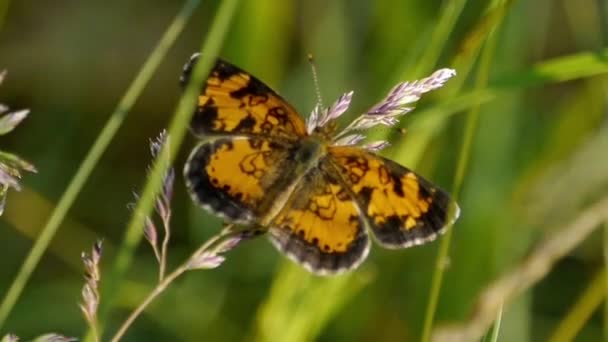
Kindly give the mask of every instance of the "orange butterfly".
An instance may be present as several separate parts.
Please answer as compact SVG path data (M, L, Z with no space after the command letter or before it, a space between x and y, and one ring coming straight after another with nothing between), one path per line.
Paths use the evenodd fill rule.
M218 60L203 87L190 127L193 134L202 140L191 153L184 170L187 186L193 199L204 208L231 222L255 227L267 232L274 245L291 259L316 274L331 274L355 268L366 258L370 247L369 230L380 245L389 248L403 248L424 243L437 237L458 215L457 206L453 218L448 218L448 209L452 202L447 194L407 168L373 153L385 146L385 141L358 146L364 136L354 133L380 124L391 125L410 109L403 105L417 101L421 94L439 87L454 74L453 70L442 69L423 81L399 83L385 100L357 119L341 132L337 132L336 120L348 107L352 93L345 94L331 108L321 109L318 105L306 123L292 106L262 82L246 72L222 60ZM181 82L186 85L199 55L194 55L184 68Z

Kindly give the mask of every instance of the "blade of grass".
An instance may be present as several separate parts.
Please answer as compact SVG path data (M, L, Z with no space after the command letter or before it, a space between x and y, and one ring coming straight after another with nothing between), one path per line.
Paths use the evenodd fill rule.
M403 71L397 74L399 78L392 83L409 79L413 79L428 75L436 65L439 59L442 50L448 38L449 34L453 31L455 23L467 1L459 0L447 2L443 9L436 26L431 35L430 41L419 60L415 69L411 71L406 69L411 65L408 59L402 66ZM447 87L452 94L457 93L460 89L466 78L468 71L463 72L464 66L458 65L452 66L457 70L458 76L453 79ZM411 166L415 165L418 161L418 157L410 157L418 155L415 151L412 154L412 147L408 146L408 161L400 160L404 164ZM389 141L394 140L389 138L390 133L377 133L372 132L368 135L369 140L385 140ZM393 155L397 155L402 148L401 144L397 143L393 148ZM409 137L408 142L423 140L419 137ZM467 58L467 60L472 60L475 58ZM476 56L476 53L471 54Z
M441 11L441 13L426 49L424 52L422 57L417 64L414 70L410 71L405 71L405 79L416 79L424 76L432 70L436 65L451 33L453 32L455 24L468 0L444 1L444 6Z
M371 281L373 277L369 272L360 272L354 276L344 277L338 277L328 280L314 279L314 285L307 289L307 293L297 307L292 312L292 318L282 333L283 338L277 339L285 341L312 341L317 340L323 329L327 324L340 310L347 303ZM270 338L269 341L277 340L274 338Z
M603 245L604 259L604 287L603 289L605 298L608 298L608 221L606 221L603 228L604 232L604 241ZM608 301L604 301L603 324L603 330L604 340L608 340Z
M39 229L45 222L45 218L49 216L53 209L53 203L32 188L27 186L23 186L18 196L14 196L11 200L11 205L7 207L2 219L7 223L14 227L14 230L20 233L26 238L35 239L39 234ZM73 258L78 255L83 251L79 248L90 241L94 241L99 237L94 230L80 222L68 217L65 221L62 227L63 234L58 235L53 239L53 243L49 246L48 253L54 257L60 260L70 267L70 272L82 272L82 262L80 258ZM108 241L104 241L104 254L109 255L113 255L116 248ZM36 215L23 215L24 212L28 212L32 208L36 208Z
M601 31L600 35L602 46L608 46L608 1L602 0L597 0L598 13ZM603 235L604 237L603 245L604 267L604 298L608 298L608 221L604 223ZM604 300L602 330L604 341L608 341L608 300ZM608 82L604 82L604 92L608 91ZM608 109L608 101L605 101L604 107Z
M452 60L451 67L457 70L457 75L440 95L442 99L438 104L443 108L448 108L452 114L457 112L455 108L469 109L478 104L492 99L499 94L483 89L461 95L459 95L469 75L483 43L492 29L498 25L515 1L509 0L503 2L501 6L497 6L490 8L477 24L467 35L458 50L462 51ZM407 139L396 140L393 150L395 155L403 156L398 160L405 165L414 166L420 161L426 148L445 125L446 121L426 114L428 110L435 111L432 109L415 112L416 118L408 128L409 135ZM417 131L418 120L423 120L424 129ZM458 107L447 107L454 102L461 105ZM392 140L381 136L379 140ZM471 101L468 105L464 103L464 99Z
M530 253L528 257L519 264L512 270L503 275L485 288L478 297L474 305L474 309L470 316L465 322L443 326L436 329L433 334L433 341L447 341L452 342L477 340L484 334L503 305L507 305L516 297L531 287L543 278L552 268L555 263L569 253L594 231L600 224L608 219L608 196L604 196L581 212L578 216L563 226L556 229L556 232L545 239Z
M453 115L476 106L489 102L507 94L512 91L533 87L537 87L584 78L608 74L608 60L603 56L608 56L608 48L598 52L583 52L559 57L541 62L529 69L500 76L490 83L489 87L482 89L475 89L445 100L431 107L421 109L416 112L417 119L408 127L408 132L425 131L434 135L433 131L437 121L443 121ZM429 139L418 139L414 145L408 145L407 156L410 165L416 164Z
M501 325L503 310L502 304L492 330L492 335L490 341L491 342L497 342Z
M440 294L445 267L448 261L449 248L451 241L452 231L451 227L449 227L441 240L433 274L429 299L424 322L421 340L425 342L429 341ZM458 200L460 192L468 166L470 160L470 156L479 118L480 106L475 106L469 112L466 119L464 136L459 155L457 167L451 194L456 202ZM487 84L489 76L491 64L495 50L497 25L488 33L488 37L483 49L480 60L479 69L475 83L475 89L483 89ZM450 211L454 211L452 207Z
M0 330L18 299L30 277L66 215L109 144L122 124L129 111L155 72L160 63L180 33L199 2L199 0L189 0L184 5L148 58L103 128L64 192L50 217L23 263L18 273L0 305Z
M373 272L365 271L329 278L312 277L296 265L290 263L282 265L273 284L267 301L261 305L257 315L256 326L255 341L261 342L270 341L311 341L316 339L328 321L332 319L342 307L367 285L374 277Z
M127 227L122 244L118 251L112 272L107 279L107 285L102 293L105 303L101 310L100 321L103 323L112 305L113 297L127 270L133 259L133 254L143 235L143 217L147 217L151 211L157 194L161 186L166 166L172 163L180 147L187 130L203 82L210 70L219 52L239 0L225 0L220 5L217 13L210 27L209 33L200 49L201 55L195 67L190 80L178 104L169 127L168 134L171 140L171 144L164 145L159 155L169 155L167 163L157 163L153 166L141 196L137 203Z
M554 342L574 341L576 336L591 317L591 316L599 307L606 296L606 279L607 273L605 269L601 269L593 278L588 286L573 306L570 311L558 325L551 336L547 341Z
M445 118L475 106L489 102L514 90L521 90L527 88L544 86L550 84L570 81L578 79L608 74L608 48L597 52L593 51L561 56L538 63L529 69L500 76L490 82L487 88L472 90L440 102L432 107L421 109L416 112L417 119L408 127L408 131L414 131L420 129L428 130L435 120ZM411 153L410 148L407 153Z

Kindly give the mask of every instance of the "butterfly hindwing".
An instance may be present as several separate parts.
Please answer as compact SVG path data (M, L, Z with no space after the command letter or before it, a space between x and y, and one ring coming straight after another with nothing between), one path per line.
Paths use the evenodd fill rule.
M196 109L190 125L191 130L196 136L223 135L250 135L271 137L293 141L306 134L305 124L294 108L270 88L253 76L228 62L218 59L215 64L201 90ZM181 79L183 85L187 84L194 66L199 57L196 53L185 66Z
M319 274L333 274L357 267L365 258L369 250L369 240L363 215L354 199L333 175L324 171L322 163L318 168L311 169L303 178L295 189L290 199L275 219L269 231L271 240L275 246L286 254L294 261L302 265L310 271Z
M410 170L390 160L355 147L339 146L334 146L327 149L330 159L338 170L344 183L353 193L367 218L370 228L377 240L382 246L390 248L403 248L433 240L438 234L442 233L449 222L448 213L449 206L452 201L446 193ZM455 218L459 212L456 206Z
M207 209L233 222L242 223L253 223L267 210L267 206L272 205L273 191L281 188L281 182L288 182L283 170L288 170L292 165L288 162L290 150L284 146L260 137L225 138L209 139L200 143L191 153L184 170L186 184L191 195L196 202Z

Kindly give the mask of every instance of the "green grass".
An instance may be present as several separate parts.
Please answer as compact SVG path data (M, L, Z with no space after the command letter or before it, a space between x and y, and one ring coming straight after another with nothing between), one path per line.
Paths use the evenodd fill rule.
M8 68L9 76L0 89L0 102L33 110L23 125L2 142L38 167L40 174L24 176L24 192L9 194L0 244L9 256L5 272L0 273L0 332L14 331L26 339L51 330L77 336L85 327L76 306L82 281L78 250L88 250L94 236L106 238L107 253L103 256L101 321L108 335L151 289L158 273L152 252L139 247L143 222L137 218L150 212L163 170L160 164L150 170L134 213L122 209L144 177L146 141L170 122L171 150L178 171L192 143L185 134L199 85L217 54L260 77L307 115L316 100L305 54L315 54L323 98L329 103L348 89L355 89L351 119L377 101L398 81L425 77L441 66L455 68L459 74L442 90L428 96L400 123L408 132L402 137L389 130L375 130L370 138L392 141L385 154L448 189L461 206L461 217L440 241L404 251L386 251L374 245L369 258L356 272L334 278L318 278L287 261L260 238L231 251L222 267L211 272L192 272L170 286L130 328L129 340L254 340L258 341L427 340L446 322L465 322L474 315L479 293L491 283L519 266L544 237L555 236L555 229L578 217L608 191L607 164L603 162L608 64L606 41L606 2L590 0L578 8L546 2L500 1L487 2L410 0L312 2L209 2L189 0L180 5L143 0L101 8L90 4L73 4L57 10L24 2L0 1L0 69ZM520 301L505 300L503 309L486 317L495 324L484 332L487 340L603 339L607 333L606 307L599 309L606 294L605 276L607 241L594 234L553 265L546 278L531 283ZM178 176L169 269L218 230L219 222L190 203ZM181 65L203 38L206 43L192 83L182 95L177 83ZM130 85L128 76L141 69ZM122 98L112 112L114 99Z
M151 78L171 46L180 33L199 1L192 0L186 3L183 9L169 27L128 89L111 115L68 185L55 208L21 267L11 286L5 295L0 306L0 329L1 329L40 260L69 210L72 206L102 155L109 145L129 112Z

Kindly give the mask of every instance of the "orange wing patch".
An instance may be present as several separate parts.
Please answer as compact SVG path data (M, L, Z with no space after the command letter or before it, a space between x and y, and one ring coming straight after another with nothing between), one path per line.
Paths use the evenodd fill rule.
M259 138L246 138L236 139L221 138L215 140L202 142L191 154L184 170L187 186L194 200L206 208L234 222L247 223L253 222L263 214L266 207L271 203L273 186L281 176L282 168L287 163L288 151L283 147L265 139Z
M368 219L372 230L379 242L386 247L400 248L420 244L433 239L442 232L447 223L448 206L452 202L447 194L410 170L392 161L354 147L336 146L327 148L331 159L340 174L343 182L353 193Z
M190 125L192 132L198 136L214 134L224 135L229 134L273 137L293 141L307 135L304 122L292 106L266 85L246 72L222 60L217 61L202 89L195 112ZM181 80L186 85L194 65L199 58L196 54L185 67Z
M304 178L294 191L290 199L282 210L273 221L270 231L271 239L278 249L284 252L291 258L313 272L321 274L335 273L356 267L366 256L369 249L369 240L367 236L364 219L356 203L348 191L341 186L337 179L319 169L312 169Z

